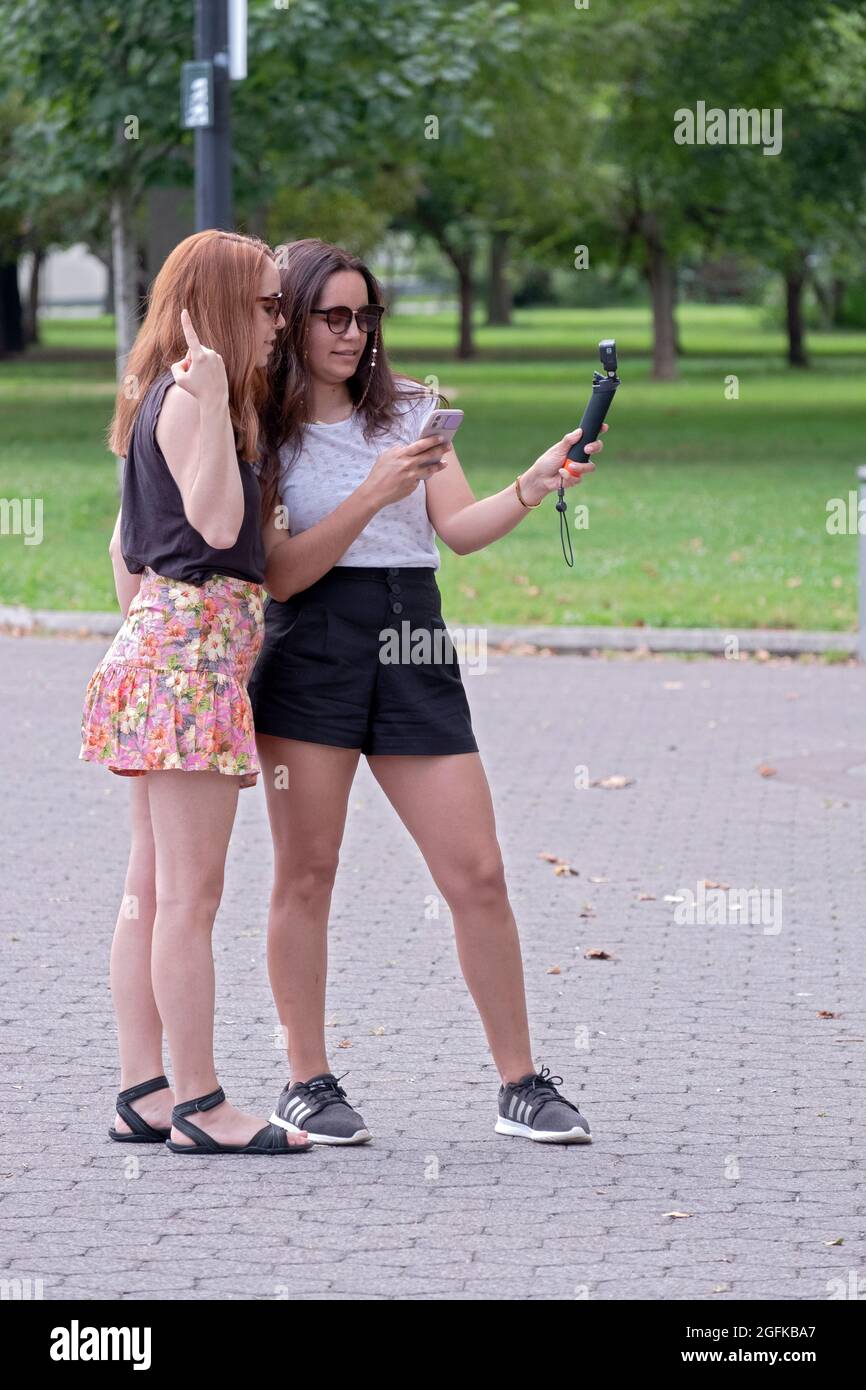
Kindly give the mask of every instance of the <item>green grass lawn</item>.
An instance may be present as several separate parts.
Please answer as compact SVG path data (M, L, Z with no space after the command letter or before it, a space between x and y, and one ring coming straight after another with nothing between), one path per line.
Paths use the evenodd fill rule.
M759 313L746 307L686 306L679 313L685 355L679 382L662 385L649 381L649 315L642 309L522 311L513 330L479 328L480 360L466 364L453 361L454 316L394 315L385 330L394 365L422 378L431 374L467 417L456 444L476 496L507 486L551 441L576 424L586 399L594 345L601 336L617 336L623 385L610 416L611 429L596 475L568 493L570 518L576 502L588 506L588 529L572 530L576 564L570 571L563 561L553 497L509 535L482 553L457 558L442 547L443 610L454 624L541 623L852 629L856 623L856 537L826 534L826 499L846 496L866 455L862 435L866 334L811 335L814 369L792 373L782 362L783 337L761 326ZM43 348L22 360L0 365L0 498L42 497L45 541L28 547L19 536L0 536L0 602L70 609L112 608L115 600L106 547L117 508L114 461L101 445L114 400L111 320L46 322ZM725 399L725 377L739 377L739 400Z

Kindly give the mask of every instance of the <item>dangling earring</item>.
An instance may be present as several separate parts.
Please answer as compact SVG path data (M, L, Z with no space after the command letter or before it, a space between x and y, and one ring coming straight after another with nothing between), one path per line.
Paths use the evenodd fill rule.
M378 352L378 338L379 330L377 325L368 371L367 381L362 395L355 408L357 411L361 408L367 395L375 371Z
M306 417L307 414L306 401L305 395L302 393L300 397L300 405L302 414ZM305 367L308 359L308 354L306 346L304 346L303 353L303 359Z

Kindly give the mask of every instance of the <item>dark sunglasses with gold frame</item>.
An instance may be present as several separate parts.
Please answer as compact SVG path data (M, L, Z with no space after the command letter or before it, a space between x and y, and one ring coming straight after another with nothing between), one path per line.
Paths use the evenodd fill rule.
M355 320L360 331L368 335L375 332L385 311L384 306L376 304L368 304L355 311L346 306L334 306L327 309L312 309L309 313L324 317L328 327L333 334L338 335L344 334Z

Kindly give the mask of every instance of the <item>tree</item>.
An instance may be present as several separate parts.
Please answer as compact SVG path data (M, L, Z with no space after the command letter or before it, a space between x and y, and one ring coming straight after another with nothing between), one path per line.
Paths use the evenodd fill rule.
M236 95L238 150L244 152L245 181L300 190L305 202L310 188L350 190L359 199L388 196L389 219L393 226L432 238L454 270L461 310L458 352L465 357L473 352L474 263L490 209L484 195L493 169L501 166L501 150L493 146L492 114L502 99L496 84L498 65L517 58L520 47L517 5L510 2L431 0L420 6L413 0L360 0L339 10L319 0L298 0L282 15L260 2L251 9L251 78Z
M784 76L784 139L782 155L764 162L770 168L746 169L733 207L732 234L737 244L762 256L783 277L789 365L808 367L803 297L808 282L815 285L827 319L832 323L840 307L844 285L832 276L826 290L814 267L823 259L850 271L862 257L866 211L866 99L862 75L866 67L866 17L858 5L845 0L811 5L807 42L786 57Z
M190 181L189 136L178 129L180 63L192 50L192 6L169 0L91 0L81 6L55 5L52 0L20 0L9 5L6 26L6 61L14 70L31 115L21 137L32 146L42 141L42 158L38 165L30 161L18 176L19 200L32 204L48 192L108 211L113 254L118 368L121 372L138 323L140 305L134 222L144 191L152 184ZM34 180L29 196L20 186Z

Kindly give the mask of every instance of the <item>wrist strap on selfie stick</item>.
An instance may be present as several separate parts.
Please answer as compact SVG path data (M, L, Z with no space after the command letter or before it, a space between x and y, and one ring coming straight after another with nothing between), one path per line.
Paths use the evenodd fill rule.
M573 567L574 563L573 551L569 528L565 516L567 508L564 496L564 483L560 481L557 496L556 508L560 515L560 536L564 559L569 567ZM568 544L568 549L566 552L566 540Z
M596 441L617 389L621 384L617 371L617 362L615 340L610 339L599 342L599 354L604 372L594 371L592 392L580 423L582 434L580 439L568 452L564 466L568 472L568 461L586 462L585 445ZM569 567L574 567L573 550L567 521L564 484L561 480L557 492L556 508L560 515L560 534L564 558ZM566 551L566 538L568 542L568 551Z

